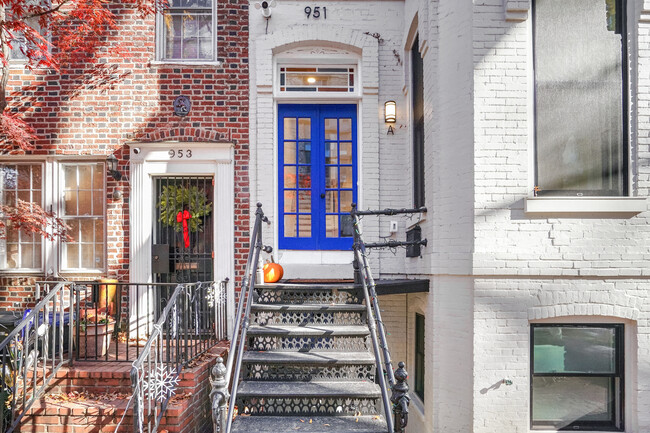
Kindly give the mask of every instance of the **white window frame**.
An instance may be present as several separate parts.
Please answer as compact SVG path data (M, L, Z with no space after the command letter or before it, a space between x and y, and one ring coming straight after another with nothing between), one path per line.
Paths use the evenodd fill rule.
M156 23L155 40L156 44L155 55L155 61L151 64L174 64L197 65L220 65L221 63L218 59L217 53L218 49L218 30L217 13L218 9L217 0L212 0L213 53L211 59L177 59L165 57L165 34L164 11L158 11L156 14Z
M28 58L22 54L20 57L15 57L11 55L12 50L9 48L8 55L8 60L11 65L26 65L28 62ZM29 25L34 29L39 30L37 31L43 35L43 30L40 26L38 18L32 18L35 22L36 25ZM45 36L46 41L47 39L48 44L51 43L51 36L48 32ZM49 5L52 3L48 0L44 0L43 2ZM38 0L27 0L30 2L35 2ZM13 40L14 44L18 43L17 40ZM52 48L48 45L48 51Z
M56 191L59 195L55 198L58 202L56 215L64 220L67 218L79 218L83 219L84 217L64 215L63 210L65 205L64 194L65 181L64 176L64 166L82 166L80 165L94 166L101 163L103 167L102 189L104 198L106 195L106 184L107 168L105 163L96 160L90 161L85 161L71 160L69 161L59 161L58 166L56 171L57 175L55 181L57 185ZM64 246L62 242L58 240L54 242L56 245L58 259L57 266L60 273L72 274L91 273L103 273L107 268L107 217L106 201L104 200L103 212L101 216L103 223L103 266L96 268L85 268L81 267L75 268L64 268L63 264L64 254L63 250ZM87 218L95 218L98 216L92 215Z
M628 153L627 170L628 196L593 196L589 197L563 196L546 196L538 197L534 196L535 178L537 169L534 155L536 143L535 136L536 121L535 110L535 87L533 58L534 50L533 18L527 19L528 49L527 69L528 73L528 101L529 125L528 129L529 143L529 152L528 165L529 169L528 184L528 194L524 201L524 212L531 216L575 217L601 215L615 215L622 218L627 218L648 210L649 200L645 197L636 196L634 173L638 165L635 159L638 133L637 88L636 82L638 74L638 23L635 17L634 2L628 0L625 12L627 45L627 56L625 65L628 69L628 80L626 91L628 96L627 107L627 123L628 135L626 144Z
M107 189L107 170L105 161L96 158L72 159L42 159L29 157L9 158L0 161L1 164L10 164L42 165L42 186L41 193L42 201L41 205L45 211L54 210L57 217L63 217L62 210L64 205L63 194L64 179L63 178L63 165L77 165L84 164L89 165L102 164L104 174L102 188L105 199ZM85 268L63 269L62 264L62 241L58 239L52 240L42 239L42 259L40 268L0 269L0 275L23 274L52 276L59 275L103 275L108 268L108 258L107 205L104 199L104 207L102 216L104 233L103 246L104 262L102 268Z
M42 273L45 267L45 259L46 239L41 239L41 266L37 268L27 268L23 267L19 268L6 268L6 263L7 245L6 238L0 240L0 247L2 251L0 272L5 273ZM42 161L2 161L0 164L5 165L14 165L41 166L41 203L37 203L42 207L45 208L46 194L46 168ZM0 176L0 182L4 181Z
M334 49L328 50L317 47L308 46L285 52L273 57L273 70L272 83L267 83L272 89L274 100L278 103L341 103L345 101L358 104L362 97L362 89L364 89L363 74L363 69L360 56L354 53ZM345 67L354 69L354 88L352 92L280 91L280 67L314 67L318 68L337 67Z

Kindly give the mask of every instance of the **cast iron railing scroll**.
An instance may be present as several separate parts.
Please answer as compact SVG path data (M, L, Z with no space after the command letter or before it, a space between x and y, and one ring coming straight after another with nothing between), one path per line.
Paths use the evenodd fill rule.
M70 316L70 301L73 296L73 283L46 283L42 289L46 294L40 302L22 317L23 318L0 344L0 432L11 433L17 430L23 417L32 406L42 395L61 367L70 362L72 351L73 320ZM40 285L37 292L41 292Z
M404 364L400 362L398 371L394 373L387 342L385 325L382 320L376 290L376 284L371 272L366 248L394 248L402 246L421 245L426 245L426 239L419 241L396 241L392 240L381 243L365 244L362 237L360 217L367 215L394 215L426 212L426 208L410 209L388 209L372 211L357 211L356 204L352 204L351 215L353 219L354 233L354 241L353 245L354 255L355 280L361 283L367 309L368 324L370 329L373 348L386 418L389 433L403 433L408 421L408 406L409 402L407 378ZM388 397L388 387L392 392L391 398ZM392 411L390 405L392 401L393 405ZM386 377L381 373L385 372ZM391 411L394 417L390 416Z
M261 251L270 253L273 249L262 244L262 223L269 223L268 219L264 214L261 203L257 203L252 235L250 242L248 258L242 282L231 342L231 347L226 366L218 362L212 372L212 413L215 432L224 433L230 433L235 410L236 397L247 333L249 326L249 319L252 302L257 270Z

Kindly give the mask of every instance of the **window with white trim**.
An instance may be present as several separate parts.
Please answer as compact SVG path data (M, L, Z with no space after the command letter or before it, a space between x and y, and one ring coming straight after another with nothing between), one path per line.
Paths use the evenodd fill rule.
M9 164L0 164L0 201L7 206L16 207L19 200L43 206L43 165L39 163L21 163ZM43 243L41 237L32 233L6 228L0 239L0 270L15 270L38 271L42 269L43 263Z
M13 33L13 37L8 41L11 46L8 57L10 61L25 62L31 58L39 58L35 53L40 50L39 46L33 42L39 33L44 39L49 41L49 36L42 27L38 16L33 16L28 18L20 18L19 21L23 21L31 30L27 29L30 33L33 29L31 36L32 41L29 41L24 31L17 31ZM24 10L23 17L36 14L41 11L48 10L51 6L51 0L26 0ZM7 20L11 21L13 17L9 16ZM7 13L11 13L10 8L7 8ZM42 42L37 40L38 45Z
M63 197L60 215L70 228L69 234L74 240L61 243L61 270L102 270L105 265L104 253L105 249L104 222L104 165L100 163L78 164L66 164L61 165L61 170L63 181Z
M533 0L534 30L535 114L535 152L536 178L535 183L540 195L571 196L628 196L627 92L628 86L626 11L626 0Z
M41 162L0 162L0 199L3 204L14 207L18 200L37 204L47 210L52 209L71 229L67 232L73 240L65 242L60 239L49 241L38 235L10 229L0 237L0 271L43 272L46 258L59 258L57 262L52 261L52 265L65 272L99 272L106 268L105 197L105 168L103 162L64 162L51 164L59 169L46 170L45 164ZM55 191L56 196L49 201L45 197L45 191Z
M531 423L533 429L577 430L623 431L624 350L623 333L625 327L621 324L532 324L531 329Z
M157 36L158 44L158 59L162 61L216 61L216 0L170 0L164 10L158 16Z

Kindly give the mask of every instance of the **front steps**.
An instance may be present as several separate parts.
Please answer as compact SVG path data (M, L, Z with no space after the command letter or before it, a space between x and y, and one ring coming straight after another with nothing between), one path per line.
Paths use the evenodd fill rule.
M242 361L241 381L238 387L236 404L239 414L233 422L232 433L281 433L285 432L328 433L387 433L387 427L383 412L380 388L375 382L376 370L370 334L366 319L366 306L362 304L363 298L354 285L328 284L268 284L256 286L255 302L251 307L250 326L247 335L247 345Z
M116 433L134 433L133 405L127 409L127 404L133 392L130 378L131 362L90 362L76 361L73 366L62 367L52 380L44 396L35 402L25 415L18 430L22 433ZM158 432L177 433L204 433L212 429L212 421L209 397L210 380L210 372L218 356L225 357L227 352L225 341L202 356L181 372L175 394L168 406L162 419Z

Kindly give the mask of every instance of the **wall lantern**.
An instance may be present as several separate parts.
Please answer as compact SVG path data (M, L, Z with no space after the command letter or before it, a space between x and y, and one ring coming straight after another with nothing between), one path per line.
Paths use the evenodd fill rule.
M396 123L396 105L395 101L388 101L386 102L385 103L385 122L388 123Z
M121 173L118 169L118 161L114 154L110 154L107 158L106 160L107 168L108 173L117 181L121 181L122 175Z

